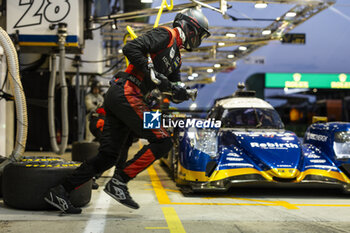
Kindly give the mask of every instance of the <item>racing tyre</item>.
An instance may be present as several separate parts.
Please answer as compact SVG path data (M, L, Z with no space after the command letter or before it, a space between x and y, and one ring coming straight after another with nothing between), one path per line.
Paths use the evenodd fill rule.
M179 154L179 142L176 140L174 140L174 144L171 150L171 154L170 158L171 162L171 174L174 181L176 182L176 180L178 177L178 172Z
M58 185L66 175L71 174L79 164L75 162L68 162L59 158L47 157L36 157L35 161L25 159L19 162L10 163L4 168L3 179L3 199L5 204L14 208L28 210L46 210L54 208L44 201L44 195L50 187ZM81 187L71 192L70 199L73 205L77 207L81 207L89 203L91 198L91 181L89 181L81 186Z
M99 144L98 142L74 142L72 145L72 160L74 161L78 161L82 162L97 156L98 152Z
M2 197L2 173L0 173L0 197ZM1 156L0 157L0 164L6 160L8 158Z

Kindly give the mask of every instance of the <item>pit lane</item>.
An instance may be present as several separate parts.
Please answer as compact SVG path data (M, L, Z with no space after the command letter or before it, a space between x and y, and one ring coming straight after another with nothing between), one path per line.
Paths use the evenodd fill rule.
M119 204L103 192L103 187L113 173L112 169L108 171L98 180L100 188L92 192L92 199L89 205L84 207L82 215L63 215L56 211L26 211L11 209L0 200L0 232L48 232L52 233L73 232L131 232L155 232L159 233L168 232L174 233L221 232L275 232L279 231L290 232L349 232L350 222L350 196L337 189L305 188L258 188L254 187L233 189L225 193L210 193L190 194L182 193L170 178L165 168L158 161L130 183L129 188L132 196L142 207L138 210L132 210ZM133 154L140 146L135 143L129 154Z

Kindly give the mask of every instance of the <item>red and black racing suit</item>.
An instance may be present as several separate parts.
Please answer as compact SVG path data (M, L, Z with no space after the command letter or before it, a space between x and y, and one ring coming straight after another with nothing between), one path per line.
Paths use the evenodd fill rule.
M144 96L149 92L155 88L155 84L150 80L146 54L151 53L156 71L165 75L169 80L174 81L179 80L180 74L179 70L181 65L180 50L182 43L177 30L163 27L159 27L148 32L132 41L128 42L123 49L123 53L129 59L130 63L125 72L117 74L111 86L105 95L104 106L106 113L104 128L100 142L99 152L96 157L85 162L63 181L63 185L67 191L71 191L90 179L96 174L101 173L115 165L118 160L122 163L121 167L117 171L118 175L126 182L130 180L153 163L157 159L165 155L172 148L172 141L167 131L162 127L158 129L143 129L143 113L151 110L144 100ZM149 144L143 147L133 158L125 163L121 152L126 145L130 131L138 137L143 138L148 140ZM186 95L183 100L189 99Z

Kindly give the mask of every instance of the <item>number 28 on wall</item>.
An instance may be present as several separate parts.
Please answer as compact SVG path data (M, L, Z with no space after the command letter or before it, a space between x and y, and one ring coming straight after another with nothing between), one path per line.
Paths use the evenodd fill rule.
M56 23L65 19L70 11L70 5L69 0L19 0L18 7L28 7L24 13L17 22L13 28L29 27L27 26L41 25L43 18L50 23Z

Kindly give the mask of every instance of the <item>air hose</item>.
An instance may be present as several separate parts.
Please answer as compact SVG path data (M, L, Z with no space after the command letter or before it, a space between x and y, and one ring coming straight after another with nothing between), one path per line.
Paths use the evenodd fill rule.
M58 146L56 139L55 119L54 121L55 114L54 110L55 106L54 100L55 96L56 72L56 54L52 55L52 67L50 79L49 83L48 98L48 111L49 131L51 146L53 151L58 154L63 154L66 150L68 139L68 93L65 75L65 66L64 62L65 58L65 42L67 35L67 28L65 23L60 23L58 26L58 33L59 55L60 59L59 64L59 72L61 92L61 107L62 129L61 144Z
M15 101L16 113L17 126L16 139L14 150L10 156L10 159L0 164L0 173L3 169L8 163L15 161L19 161L24 153L27 137L28 124L27 115L27 110L26 101L22 85L20 78L19 71L18 57L13 43L7 33L0 26L0 44L3 48L5 53L7 62L10 85L12 91L14 96Z

